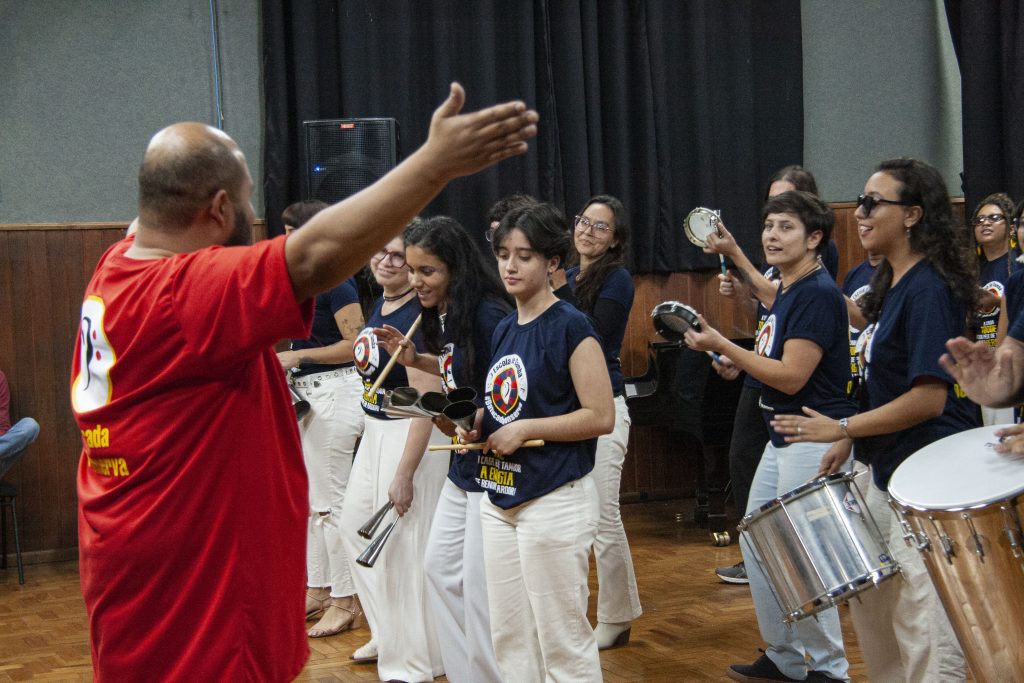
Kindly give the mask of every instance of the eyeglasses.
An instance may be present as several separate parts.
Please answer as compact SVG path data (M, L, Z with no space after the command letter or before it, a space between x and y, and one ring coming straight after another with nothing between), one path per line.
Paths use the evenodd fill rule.
M892 200L874 197L875 196L860 194L857 199L857 206L863 209L865 216L870 216L878 205L883 204L906 206L914 206L914 202L899 200Z
M400 268L404 266L407 261L403 252L383 250L376 253L374 257L379 262L383 262L390 259L391 265L396 268Z
M578 232L583 233L592 228L595 235L602 235L606 234L612 230L611 226L604 222L593 222L588 217L576 215L575 218L575 225Z
M974 217L973 222L974 225L991 224L999 223L1005 220L1005 215L993 213L988 215L980 214Z

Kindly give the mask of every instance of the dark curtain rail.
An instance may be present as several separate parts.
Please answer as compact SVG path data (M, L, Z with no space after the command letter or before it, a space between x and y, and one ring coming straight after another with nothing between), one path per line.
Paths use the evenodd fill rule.
M759 213L766 177L782 166L803 161L802 51L799 0L692 1L662 0L535 0L528 2L433 0L324 0L314 3L267 0L262 3L265 112L264 193L269 234L281 233L280 213L287 204L305 196L302 120L394 116L401 125L401 150L408 155L426 139L429 115L446 94L449 81L458 80L468 89L468 110L519 97L541 113L540 133L529 154L467 179L456 180L424 213L453 215L483 242L483 215L494 200L513 192L526 192L559 205L571 217L591 194L612 193L624 200L634 228L631 268L635 273L680 272L715 267L716 261L685 241L681 225L686 214L698 204L719 209L748 253L759 248Z

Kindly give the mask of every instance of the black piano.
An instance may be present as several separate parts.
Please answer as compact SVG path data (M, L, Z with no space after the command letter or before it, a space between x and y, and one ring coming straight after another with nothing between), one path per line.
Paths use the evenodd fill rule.
M723 380L711 367L711 360L707 353L691 350L681 342L649 342L648 370L643 376L626 378L626 399L633 426L657 426L673 434L673 443L685 444L687 453L695 456L696 484L696 504L693 520L701 526L708 528L716 545L728 545L731 540L725 512L726 497L729 491L728 450L736 408L742 384L742 377L732 381ZM736 342L749 348L753 341L748 339Z

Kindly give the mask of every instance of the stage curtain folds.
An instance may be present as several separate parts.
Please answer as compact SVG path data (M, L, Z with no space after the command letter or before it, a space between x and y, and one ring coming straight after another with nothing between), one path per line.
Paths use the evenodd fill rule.
M381 116L399 119L402 153L409 154L425 140L430 115L454 79L465 85L470 110L519 97L541 113L540 133L529 154L467 179L456 180L424 213L453 215L483 242L483 215L492 202L509 192L525 192L563 207L569 219L593 193L619 195L629 211L634 232L631 266L635 273L676 272L715 267L717 261L686 242L681 225L686 214L697 205L720 209L748 253L759 253L759 213L766 177L783 165L801 162L803 151L802 62L799 0L692 1L662 0L394 0L262 2L265 113L265 214L272 235L281 232L280 210L305 195L303 120Z

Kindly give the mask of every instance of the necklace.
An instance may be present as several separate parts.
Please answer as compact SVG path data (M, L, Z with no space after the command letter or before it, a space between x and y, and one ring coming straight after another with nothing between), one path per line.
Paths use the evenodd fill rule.
M790 289L794 285L817 271L822 267L819 262L815 261L812 268L798 277L792 282L782 287L779 291L782 293Z
M383 297L384 301L389 302L393 302L401 299L414 290L411 286L410 288L403 292L397 295L391 296L384 295Z

